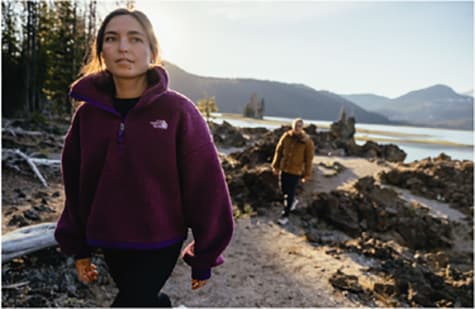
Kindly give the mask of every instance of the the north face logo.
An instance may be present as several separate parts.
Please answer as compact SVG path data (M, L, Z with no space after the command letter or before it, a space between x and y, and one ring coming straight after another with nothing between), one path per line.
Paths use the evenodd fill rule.
M150 124L154 127L152 128L160 129L164 129L164 130L168 128L168 125L166 121L164 120L154 120L156 121L151 121Z

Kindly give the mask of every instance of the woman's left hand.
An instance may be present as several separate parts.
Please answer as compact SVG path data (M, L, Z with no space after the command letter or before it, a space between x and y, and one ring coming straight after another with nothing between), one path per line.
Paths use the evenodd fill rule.
M195 290L200 288L204 286L205 284L206 286L207 280L202 280L192 279L192 289Z

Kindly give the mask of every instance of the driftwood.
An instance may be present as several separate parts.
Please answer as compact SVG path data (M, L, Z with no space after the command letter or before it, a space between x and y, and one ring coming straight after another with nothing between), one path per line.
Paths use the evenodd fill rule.
M21 287L29 284L31 282L27 281L23 281L25 282L21 282L7 285L2 285L2 289L17 289Z
M44 135L44 133L37 131L28 131L23 129L19 127L8 127L6 128L2 128L2 133L8 133L13 136L24 135L32 136L33 137L40 136Z
M12 149L21 149L23 152L27 149L40 149L47 150L47 148L49 152L58 152L63 147L64 141L64 136L60 135L54 134L38 131L31 131L25 130L20 127L15 127L7 126L2 128L2 142L4 147Z
M37 158L32 158L27 155L18 149L2 149L2 160L8 160L7 156L4 156L3 153L8 154L12 154L18 156L24 160L26 161L37 177L40 180L44 187L48 187L46 180L42 175L38 169L36 165L36 164L52 166L50 165L58 165L59 167L60 161L61 160L53 160ZM12 165L13 169L20 170L18 166Z
M2 264L16 257L22 256L39 250L57 245L57 243L54 237L54 231L57 223L41 223L43 224L34 225L21 228L9 233L2 235Z

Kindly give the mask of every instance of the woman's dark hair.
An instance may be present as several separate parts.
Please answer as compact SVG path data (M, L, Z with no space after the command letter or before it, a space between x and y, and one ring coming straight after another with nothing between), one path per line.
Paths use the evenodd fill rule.
M118 16L129 15L135 18L141 25L144 29L149 42L153 57L153 64L161 64L161 60L158 41L150 21L146 15L142 12L137 10L131 10L124 8L120 8L113 11L106 16L99 29L95 40L91 48L89 58L86 64L81 68L80 75L84 76L105 70L101 59L101 55L103 46L104 34L106 28L111 19Z

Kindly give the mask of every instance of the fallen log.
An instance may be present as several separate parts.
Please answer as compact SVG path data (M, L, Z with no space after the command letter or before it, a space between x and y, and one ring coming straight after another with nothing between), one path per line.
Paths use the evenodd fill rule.
M21 287L29 284L31 282L27 281L23 281L25 282L21 282L7 285L2 285L2 289L17 289Z
M31 168L44 187L48 187L48 185L45 179L40 172L37 167L35 163L35 161L40 163L41 164L45 164L43 159L35 158L31 158L27 155L18 149L2 149L2 153L13 154L18 156L25 160ZM6 157L2 155L2 158ZM58 161L60 160L55 160Z
M37 131L28 131L23 129L19 127L5 127L7 128L2 128L2 133L7 133L13 136L24 135L35 137L44 135L44 133Z
M56 223L43 223L41 224L33 225L21 228L9 233L2 235L2 264L16 257L22 256L39 250L57 245L57 243L54 237L54 231L56 227Z
M51 166L58 165L58 167L61 163L61 160L53 159L34 158L30 158L32 162L37 163L35 164L42 165Z

